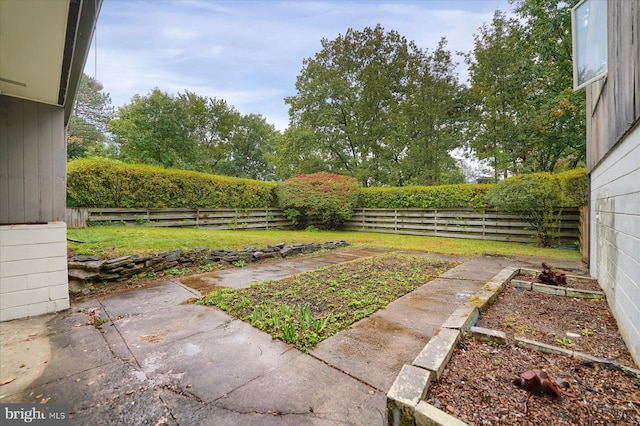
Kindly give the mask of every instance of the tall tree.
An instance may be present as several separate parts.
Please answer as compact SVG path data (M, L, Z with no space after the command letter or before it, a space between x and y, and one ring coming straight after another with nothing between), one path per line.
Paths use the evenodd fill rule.
M304 137L311 154L303 156L304 168L319 160L323 163L317 166L323 170L355 176L363 186L376 185L402 185L408 183L438 183L443 175L435 168L432 173L424 173L421 169L448 164L449 168L456 165L446 159L445 137L437 137L430 131L444 123L435 121L423 122L418 117L439 107L439 100L435 102L428 97L441 91L427 86L438 83L449 84L455 82L449 57L445 54L444 43L439 47L438 56L428 55L394 31L385 32L381 25L361 31L349 30L332 41L322 39L322 50L313 57L303 61L303 69L296 82L297 95L284 99L290 106L290 128L299 130L286 133L284 140L288 149L302 144L290 138ZM421 104L413 94L413 90L424 90ZM443 76L432 74L437 64L443 66ZM409 158L409 147L416 151L418 158ZM407 120L404 115L410 112L415 120ZM417 127L431 126L431 130ZM423 150L415 148L419 142ZM448 94L456 91L447 89Z
M186 91L174 98L178 108L184 112L184 125L193 149L196 154L193 166L196 170L212 173L220 172L220 164L231 155L233 147L233 140L238 132L241 125L241 114L223 99L212 98L198 95L192 92Z
M496 10L491 25L485 24L479 28L479 32L475 36L474 51L466 55L466 61L469 66L470 81L471 85L467 94L469 112L469 134L472 148L476 151L480 159L489 159L494 172L495 181L513 171L514 164L517 164L522 141L524 109L526 104L524 65L527 59L521 50L520 42L522 31L517 20L507 18L503 12Z
M397 184L422 184L431 185L443 183L459 183L465 178L460 173L455 160L449 152L460 145L461 115L461 93L462 89L455 72L456 63L452 61L451 53L446 49L446 41L443 37L432 53L418 52L413 59L417 63L410 67L401 110L402 115L399 120L406 132L397 132L397 137L406 139L406 157L402 166L403 173L402 180Z
M580 0L512 0L515 6L515 12L523 23L522 51L530 60L525 74L528 82L526 103L534 108L528 118L528 137L531 142L524 162L527 166L526 171L554 171L559 163L564 163L564 168L574 168L586 160L586 97L584 89L575 93L572 89L572 72L571 8Z
M113 118L114 112L109 94L96 91L88 86L89 77L83 73L79 84L74 106L67 128L67 159L83 157L87 155L100 155L105 153L107 141L105 134L108 122Z
M231 145L226 158L220 166L220 171L227 175L258 180L275 180L274 167L269 164L268 155L273 149L281 135L273 125L267 123L262 115L250 114L242 117L238 127L231 141Z
M119 108L118 117L109 123L109 131L114 135L115 141L119 144L121 156L127 161L160 165L167 167L189 169L195 169L196 158L194 145L190 136L187 124L187 114L184 107L174 97L155 88L146 96L135 95L132 99L131 103Z

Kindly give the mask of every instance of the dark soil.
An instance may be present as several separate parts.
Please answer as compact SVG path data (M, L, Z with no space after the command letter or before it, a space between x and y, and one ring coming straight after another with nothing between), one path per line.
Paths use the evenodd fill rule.
M578 359L514 347L514 337L521 337L575 350L611 360L617 364L636 368L604 300L576 299L539 293L507 287L478 322L478 326L504 331L507 335L508 345L501 347L466 338L460 342L439 383L432 385L425 399L430 403L470 424L485 425L640 425L640 377L634 377L616 368L602 364L586 364ZM533 395L515 386L512 382L521 372L543 368L551 377L567 381L569 388L561 390L561 395L555 398Z

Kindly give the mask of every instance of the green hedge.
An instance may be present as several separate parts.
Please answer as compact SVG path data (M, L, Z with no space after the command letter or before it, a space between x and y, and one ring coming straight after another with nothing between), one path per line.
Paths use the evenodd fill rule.
M67 193L68 205L83 207L109 207L128 208L135 207L158 208L263 208L275 206L274 192L275 183L213 175L198 172L166 169L147 165L133 165L100 158L73 160L67 164Z
M485 196L492 184L458 184L454 185L430 186L431 187L420 186L383 188L364 188L360 190L358 208L389 208L393 209L410 208L459 208L463 207L478 208L487 207Z
M560 173L556 175L562 187L564 196L563 203L564 206L586 206L588 202L589 182L585 167Z
M93 158L71 161L67 166L67 194L69 207L116 207L120 208L135 207L160 208L174 207L195 208L263 208L276 206L275 183L213 175L190 171L172 170L146 165L132 165L102 158ZM357 208L389 208L393 209L412 208L481 208L490 207L486 195L494 184L460 184L425 187L419 186L383 188L359 188ZM563 205L567 207L586 205L588 200L588 180L585 169L577 169L553 175L558 181L563 191Z

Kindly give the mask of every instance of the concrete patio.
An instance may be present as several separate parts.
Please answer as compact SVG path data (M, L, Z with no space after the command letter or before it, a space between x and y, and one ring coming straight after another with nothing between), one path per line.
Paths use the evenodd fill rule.
M182 302L198 296L198 292L174 280L155 286L108 297L87 299L63 313L0 323L0 342L2 350L0 381L15 377L13 382L0 386L0 402L62 402L71 404L71 424L171 424L262 425L341 424L386 425L386 394L404 364L412 361L446 319L487 281L506 266L538 266L541 259L527 258L509 259L485 256L466 258L411 252L415 255L461 261L460 265L321 343L307 355L216 309ZM345 249L337 253L323 253L304 257L304 267L293 268L284 261L274 261L221 272L215 285L246 286L252 281L276 278L324 265L376 254L382 250ZM573 269L581 269L581 262L553 259L554 266Z

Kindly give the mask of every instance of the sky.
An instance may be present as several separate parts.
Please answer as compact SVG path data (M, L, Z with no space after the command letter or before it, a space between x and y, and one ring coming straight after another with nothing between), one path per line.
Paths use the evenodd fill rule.
M423 49L434 50L439 40L445 37L452 52L473 50L474 34L482 24L490 22L496 9L507 11L511 9L508 0L318 1L297 0L279 1L238 0L234 1L210 0L104 0L97 25L95 37L84 72L100 81L116 108L128 104L135 94L147 95L154 87L174 95L188 90L201 95L225 100L243 114L261 114L280 131L286 129L289 119L284 97L296 95L295 82L302 69L304 59L312 57L321 50L321 38L332 40L349 29L360 30L380 24L387 31L394 30ZM457 57L459 76L464 83L468 76L462 57Z

